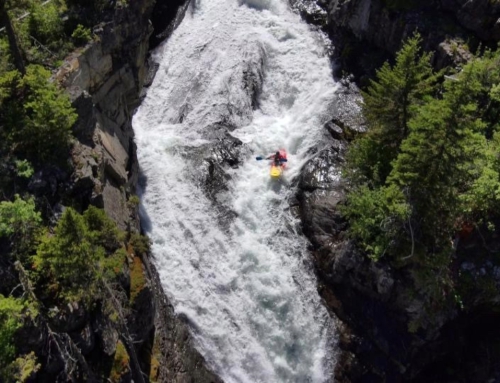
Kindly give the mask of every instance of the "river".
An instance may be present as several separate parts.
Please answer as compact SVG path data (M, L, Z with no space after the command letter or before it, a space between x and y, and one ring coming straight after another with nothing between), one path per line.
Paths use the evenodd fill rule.
M141 198L141 209L146 230L152 241L152 253L165 291L175 308L176 313L185 317L190 326L196 346L211 368L227 383L331 382L335 359L335 328L317 293L315 276L308 262L307 242L300 233L299 224L290 211L289 201L294 192L294 181L310 155L310 149L321 140L323 125L329 119L336 88L322 34L314 31L282 0L193 0L184 19L167 42L154 51L154 58L160 66L149 92L133 119L140 167L145 180ZM225 166L226 184L213 199L209 196L201 183L203 168L200 148L210 147L217 140L206 132L221 123L231 127L230 134L243 142L238 166ZM254 160L257 155L267 155L280 148L288 150L288 162L284 177L280 182L270 180L268 163ZM221 224L221 206L234 213ZM257 99L249 84L259 89Z

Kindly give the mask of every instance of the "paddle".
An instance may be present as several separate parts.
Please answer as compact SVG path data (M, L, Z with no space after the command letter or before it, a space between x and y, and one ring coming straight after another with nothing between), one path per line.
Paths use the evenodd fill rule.
M266 159L265 157L261 156L257 156L256 159L258 161ZM287 162L287 159L282 158L281 160L280 158L280 162ZM272 159L271 157L270 161Z

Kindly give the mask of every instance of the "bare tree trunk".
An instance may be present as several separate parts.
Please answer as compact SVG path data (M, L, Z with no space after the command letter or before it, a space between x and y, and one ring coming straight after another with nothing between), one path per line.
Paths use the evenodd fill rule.
M14 62L16 69L23 75L26 73L22 51L18 43L17 38L5 5L5 0L0 0L0 25L4 25L8 38L11 52Z

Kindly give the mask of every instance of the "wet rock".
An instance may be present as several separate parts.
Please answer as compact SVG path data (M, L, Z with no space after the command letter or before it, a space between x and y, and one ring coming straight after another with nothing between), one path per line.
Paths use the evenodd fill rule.
M156 47L162 42L166 40L172 32L181 22L190 3L190 0L173 0L175 1L158 0L155 4L151 19L152 24L154 28L154 32L150 38L150 49L154 49Z
M326 31L328 22L327 1L321 0L290 0L290 3L293 9L297 10L304 20L311 24L319 27Z
M342 86L337 91L333 106L332 104L333 115L331 120L326 127L334 139L339 140L350 141L358 134L366 131L366 122L362 114L362 104L363 100L358 87L350 78L346 78L341 81Z
M168 301L164 293L157 271L151 267L148 259L146 257L144 264L151 281L151 287L154 292L155 305L157 309L156 326L157 340L162 358L158 373L158 382L186 383L222 383L222 379L206 368L204 359L199 353L195 351L193 342L188 325L175 315L174 308Z

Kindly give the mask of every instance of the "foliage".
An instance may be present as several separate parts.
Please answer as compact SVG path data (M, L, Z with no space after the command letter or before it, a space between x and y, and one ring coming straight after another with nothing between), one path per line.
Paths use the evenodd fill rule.
M391 67L387 62L376 72L376 79L371 81L367 91L363 93L364 102L362 106L364 115L370 128L369 132L350 152L350 159L349 163L360 175L368 178L379 185L383 184L391 169L391 163L398 154L400 144L407 136L409 132L408 122L413 117L418 106L434 92L436 77L433 73L430 63L430 53L420 53L419 45L422 40L417 33L407 41L397 55L395 64Z
M34 173L34 170L29 161L25 160L16 160L15 163L16 170L16 174L20 177L26 178L30 178Z
M141 260L138 256L135 256L131 267L130 276L131 280L130 295L130 299L132 303L134 302L137 297L144 288L146 284L146 280L143 267L143 264Z
M112 252L118 249L121 245L120 243L124 240L124 236L122 232L120 232L116 225L106 214L103 210L90 205L89 208L84 212L83 217L89 232L89 236L92 242L99 246L103 247L107 250Z
M410 214L410 209L401 190L393 185L372 190L365 186L352 191L348 196L348 203L342 210L351 223L350 231L351 235L360 240L368 254L376 260L395 249L400 247L398 241L404 238L405 224L409 218Z
M138 196L136 195L131 195L128 200L127 202L129 207L131 208L135 208L140 205L140 200Z
M117 383L121 381L121 377L127 373L130 369L129 364L130 359L125 347L121 341L117 341L116 350L112 367L110 374L109 380L114 383Z
M412 277L419 289L419 296L424 302L425 310L428 314L451 299L454 286L450 266L457 238L463 228L483 225L493 228L492 222L498 219L500 192L500 52L488 52L466 64L461 72L443 82L440 93L435 91L434 77L428 63L428 54L419 54L418 37L414 37L399 51L395 66L384 65L365 94L364 114L369 124L369 132L354 142L348 154L345 174L348 181L347 205L342 209L350 224L350 234L375 260L385 255L394 266L412 263ZM426 322L426 318L413 318L412 327L414 329Z
M84 45L92 39L92 36L90 28L85 28L82 24L78 24L71 36L76 45L79 46Z
M30 352L30 353L19 357L12 363L9 369L14 380L18 383L22 383L30 381L35 373L39 371L41 364L36 362L38 361L34 352Z
M142 255L146 255L150 250L150 246L151 246L149 237L136 233L132 233L129 242L133 249L136 253Z
M15 94L17 86L20 80L20 73L16 70L12 70L4 72L0 75L0 122L4 118L6 110L5 106L5 102L7 101Z
M82 216L73 209L68 207L63 214L54 230L54 234L45 236L37 250L37 254L34 259L34 267L41 281L48 278L46 289L52 290L56 298L64 301L79 300L89 303L98 297L99 283L100 277L111 278L116 277L118 265L124 262L124 251L120 249L120 242L123 238L123 234L117 229L116 225L105 214L103 210L91 206Z
M126 263L127 257L127 253L124 248L120 248L112 254L100 261L100 269L99 276L101 276L107 280L112 281L117 280L118 276L123 273L124 267Z
M26 200L21 199L17 194L13 202L7 201L0 202L0 237L7 237L11 239L13 252L18 255L26 254L31 251L36 243L36 239L42 224L42 219L40 213L36 211L35 204L33 198Z
M30 14L28 18L28 30L30 35L49 48L56 48L61 45L61 41L64 37L64 32L62 20L62 16L60 13L60 7L53 2L43 5L37 2L33 2L30 9Z
M11 62L10 52L8 40L4 37L0 35L0 73L4 73L12 69L10 62Z
M89 232L83 217L71 208L67 208L55 228L54 235L45 237L38 249L35 259L35 269L40 273L47 275L61 288L60 295L69 301L82 298L95 293L94 275L97 262L104 257L104 249L91 242Z
M14 360L15 354L14 335L18 329L22 326L24 317L26 314L30 315L30 306L21 300L13 297L5 297L0 294L0 372L8 372L8 367Z
M4 137L11 146L11 150L21 158L25 158L34 164L39 165L46 162L56 162L62 158L67 158L72 126L76 120L77 116L72 106L68 96L60 91L55 84L49 81L50 72L37 65L27 66L27 74L22 78L10 71L5 81L0 80L0 89L9 94L4 99L0 116L4 117L5 130Z
M386 65L377 74L377 78L365 95L364 113L370 123L371 131L355 142L348 155L347 175L351 185L347 204L343 211L351 222L351 233L375 256L379 254L381 243L406 243L413 250L399 252L399 256L418 252L422 254L452 251L450 244L459 223L473 220L478 222L497 208L499 184L498 138L495 132L498 128L499 102L496 97L497 87L500 82L499 55L491 52L465 66L456 79L445 81L442 95L430 97L432 88L429 83L433 76L428 67L428 58L425 54L418 58L418 38L413 38L403 47L393 68ZM405 213L395 222L393 211L387 207L386 191L397 189L405 198ZM401 85L401 77L408 78L414 78L398 89L407 89L406 96L401 97L401 91L389 91L391 81ZM397 223L398 230L381 231L379 226L388 221ZM364 209L375 212L370 220ZM400 69L410 67L411 71L404 72Z

